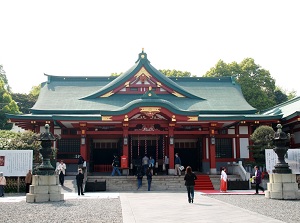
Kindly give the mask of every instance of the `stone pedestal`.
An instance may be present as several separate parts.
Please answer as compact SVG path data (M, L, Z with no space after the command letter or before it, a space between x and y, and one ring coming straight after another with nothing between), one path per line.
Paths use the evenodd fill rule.
M277 174L270 174L269 177L269 183L267 183L267 191L265 191L265 197L267 198L274 199L289 200L293 200L300 199L300 193L298 189L298 184L296 181L296 174L279 174L275 173Z
M33 175L32 178L32 185L30 185L29 193L26 194L26 202L31 203L45 202L52 201L60 201L64 200L64 194L61 194L61 185L59 185L59 180L57 175Z

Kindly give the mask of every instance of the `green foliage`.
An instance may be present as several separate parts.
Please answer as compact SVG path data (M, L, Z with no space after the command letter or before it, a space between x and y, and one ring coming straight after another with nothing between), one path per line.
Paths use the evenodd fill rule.
M12 96L13 100L17 102L17 104L19 107L20 112L24 114L29 114L30 112L30 108L32 108L34 104L35 104L37 100L37 96L33 96L32 94L26 94L16 93L12 93Z
M19 109L16 102L13 100L10 94L9 87L7 83L7 79L4 71L2 65L0 67L0 129L4 129L9 130L12 128L12 124L11 123L7 123L8 119L6 118L5 113L15 114L20 113Z
M38 136L37 135L36 133L30 131L20 132L14 132L6 130L0 130L0 150L33 150L34 158L35 163L40 161L39 148L40 150L40 142L33 139Z
M285 94L280 88L276 88L275 93L274 91L276 104L280 104L288 100L289 100L288 97L289 96Z
M8 86L8 83L5 71L4 70L2 65L0 65L0 80L2 80L6 86L7 84Z
M184 71L173 70L175 69L171 70L159 70L161 73L168 77L191 77L191 73L186 71L182 72Z
M41 87L41 85L37 85L39 86L34 86L32 87L30 93L29 91L29 96L33 97L36 101L40 93Z
M254 144L248 147L254 158L257 165L265 165L265 149L268 149L273 148L271 143L266 137L270 135L274 135L275 132L272 127L264 125L262 125L257 128L250 137Z
M281 101L285 99L282 95L280 96L278 91L277 96L281 98L276 98L275 89L275 80L271 76L268 70L265 70L255 63L254 59L250 58L246 58L239 64L235 62L230 63L226 64L221 60L217 61L219 62L205 74L204 77L213 77L228 76L232 76L236 77L236 81L240 84L243 94L247 102L252 106L259 110L267 109L277 104L277 101Z
M122 72L120 73L112 73L111 76L119 76L123 74Z

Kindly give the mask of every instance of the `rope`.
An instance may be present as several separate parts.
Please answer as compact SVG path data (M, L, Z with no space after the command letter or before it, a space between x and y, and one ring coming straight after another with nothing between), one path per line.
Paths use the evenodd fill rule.
M145 154L147 154L147 138L145 134Z
M140 144L139 135L138 136L138 152L137 150L138 154L138 158L140 154L139 152L140 148Z

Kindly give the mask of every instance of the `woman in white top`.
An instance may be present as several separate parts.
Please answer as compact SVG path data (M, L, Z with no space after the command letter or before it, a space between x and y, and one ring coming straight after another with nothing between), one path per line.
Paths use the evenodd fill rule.
M227 179L226 168L224 167L222 167L221 175L220 184L220 192L226 192L227 190Z

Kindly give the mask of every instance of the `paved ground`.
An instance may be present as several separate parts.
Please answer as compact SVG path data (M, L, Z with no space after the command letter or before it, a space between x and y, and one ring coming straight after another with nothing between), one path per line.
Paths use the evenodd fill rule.
M253 221L250 219L255 219L256 222L274 223L279 222L283 222L270 217L269 217L244 209L232 205L204 195L200 192L196 192L193 205L187 202L187 194L183 192L149 192L135 191L133 192L112 193L108 192L90 193L85 193L85 196L78 196L75 192L65 193L65 200L72 199L92 199L115 198L120 198L122 208L123 222L126 223L147 223L160 222L165 223L172 222L203 222L207 223L214 222L246 222ZM0 199L0 207L2 202L19 202L25 200L25 196L8 196ZM252 195L255 196L263 196L261 195Z

